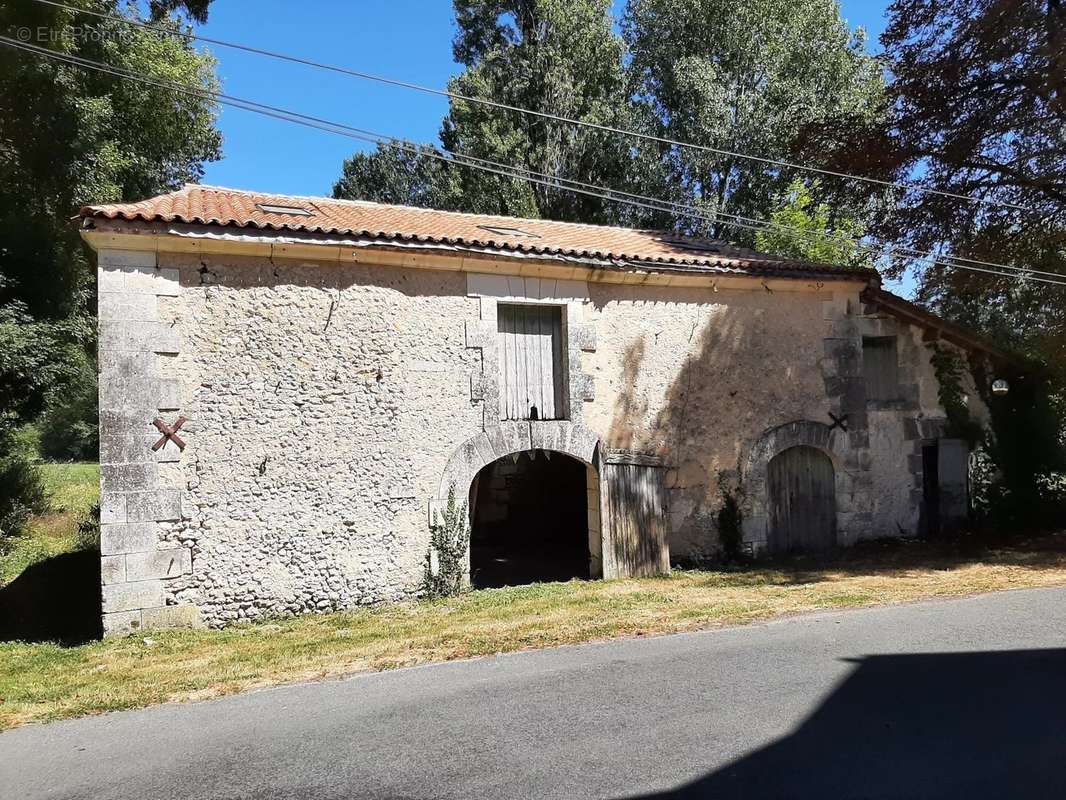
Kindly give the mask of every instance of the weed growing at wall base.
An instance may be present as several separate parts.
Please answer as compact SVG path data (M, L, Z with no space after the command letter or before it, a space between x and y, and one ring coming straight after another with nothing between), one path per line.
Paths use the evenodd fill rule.
M456 595L463 591L465 584L466 562L470 539L467 502L456 505L455 488L451 485L442 519L435 511L431 527L430 546L425 558L423 588L425 595L432 598Z

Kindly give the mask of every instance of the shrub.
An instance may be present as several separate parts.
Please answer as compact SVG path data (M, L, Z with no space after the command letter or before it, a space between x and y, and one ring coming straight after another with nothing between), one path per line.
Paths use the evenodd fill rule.
M35 460L36 455L29 440L16 428L12 416L0 417L0 539L20 534L30 514L41 513L47 509L47 497L40 472Z
M100 505L96 502L84 518L79 521L75 536L74 551L99 551L100 545Z
M52 393L38 422L41 440L41 453L48 458L61 461L91 461L97 459L99 450L97 381L95 369L88 362L62 391Z

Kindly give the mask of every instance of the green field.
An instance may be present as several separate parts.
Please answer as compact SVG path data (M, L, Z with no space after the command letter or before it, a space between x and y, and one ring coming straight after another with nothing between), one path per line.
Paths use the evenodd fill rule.
M8 584L26 569L34 564L60 554L78 549L86 543L79 542L78 531L79 523L86 518L99 497L99 466L94 463L80 463L60 464L47 463L40 466L49 498L49 512L31 519L24 533L9 540L0 547L0 587Z

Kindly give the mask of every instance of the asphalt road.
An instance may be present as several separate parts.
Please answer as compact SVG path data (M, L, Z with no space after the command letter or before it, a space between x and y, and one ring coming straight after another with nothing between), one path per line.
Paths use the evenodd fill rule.
M283 687L199 704L174 705L20 729L0 735L0 795L6 798L257 798L495 798L740 797L899 798L1066 797L1066 588L999 593L970 599L808 616L736 629L562 648Z

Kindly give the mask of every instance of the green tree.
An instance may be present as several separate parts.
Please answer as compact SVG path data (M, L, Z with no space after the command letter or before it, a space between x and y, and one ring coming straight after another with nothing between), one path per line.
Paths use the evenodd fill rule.
M630 55L629 71L632 94L650 131L673 140L785 160L792 156L803 130L822 121L841 117L874 118L881 112L884 88L880 65L865 50L865 33L849 29L836 3L821 0L630 0L621 25ZM662 173L649 175L646 186L661 195L667 186L710 214L721 211L764 219L794 175L787 169L709 152L661 145L657 147ZM718 224L700 231L741 241L752 239L750 233Z
M622 42L613 30L609 0L455 0L458 31L453 44L454 58L466 68L448 84L454 93L607 125L626 126L628 112L622 68ZM478 212L592 222L618 220L619 212L613 203L466 168L450 166L386 146L368 154L358 154L346 162L334 196L392 202L397 196L415 204ZM627 143L605 133L454 99L440 132L442 147L454 152L521 167L545 175L619 187L629 180L630 160Z
M400 145L380 145L375 151L357 153L344 162L340 179L334 184L333 195L338 198L371 200L375 202L447 210L459 210L463 209L461 177L455 167L430 154L433 150L427 147L407 147Z
M216 109L213 102L60 63L29 53L0 47L0 199L0 417L9 429L34 420L45 406L91 448L93 438L85 436L94 419L73 419L62 411L67 398L81 407L84 417L93 414L95 273L70 218L82 204L144 198L201 177L203 161L219 158L221 139L215 127ZM31 31L34 43L148 76L205 89L217 88L213 59L192 49L186 39L34 3L0 3L0 30L14 38L25 38L19 31ZM168 12L180 9L199 21L206 17L206 0L150 2L151 17L174 33L186 24ZM133 6L110 0L73 0L84 9L113 14L134 14Z
M44 511L46 507L46 496L32 448L19 428L18 421L8 414L0 414L0 554L4 552L5 538L20 533L30 515Z
M86 307L92 282L70 216L83 204L141 198L201 177L203 161L219 158L221 137L215 127L215 108L211 102L49 60L36 55L5 48L0 53L0 137L5 143L0 159L0 273L7 278L0 300L21 299L35 317L58 318ZM36 4L0 4L0 28L13 37L17 29L50 32L45 44L53 50L110 64L135 73L210 89L216 88L213 60L194 51L183 39ZM83 0L86 8L118 14L118 2ZM160 21L172 30L180 29L176 20ZM94 35L77 35L78 27L94 30Z
M864 223L845 217L836 217L828 203L815 200L811 186L797 179L791 183L769 218L775 227L764 228L755 234L755 246L758 250L793 259L836 265L855 266L873 264L873 255L869 249L860 247L857 241L865 234ZM821 186L816 180L812 185L816 191Z
M913 179L920 187L976 197L989 203L973 203L920 191L902 192L895 212L879 220L875 233L924 250L1066 274L1066 6L1055 0L896 0L888 10L889 23L881 39L889 75L887 116L865 126L849 119L830 135L842 143L833 162L844 169L896 180ZM979 328L1000 341L1039 359L1066 378L1066 292L1042 283L919 264L897 264L915 269L920 279L920 297L948 317Z
M878 220L874 233L922 250L1062 274L1066 280L1066 38L1066 6L1056 0L895 0L888 10L889 23L881 39L889 75L887 117L868 125L853 119L832 123L830 137L841 141L834 166L892 180L914 180L919 187L974 197L986 202L975 203L917 190L900 192L894 212ZM894 270L913 269L919 280L918 299L945 317L984 332L989 338L1044 365L1005 375L1014 387L1008 397L987 397L992 410L994 438L987 447L999 477L993 495L1012 509L1007 515L1019 520L1041 505L1035 499L1053 495L1049 487L1066 485L1066 289L1008 276L901 261ZM978 388L985 390L993 375L984 374Z

